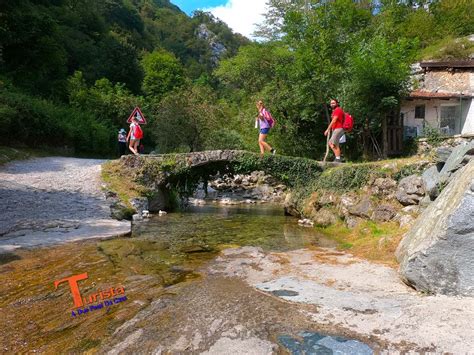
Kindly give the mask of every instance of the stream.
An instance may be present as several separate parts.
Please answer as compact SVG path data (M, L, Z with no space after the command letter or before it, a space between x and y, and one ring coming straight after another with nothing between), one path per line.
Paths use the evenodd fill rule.
M0 326L3 332L2 352L51 352L66 351L71 352L120 348L117 344L117 333L129 322L136 322L137 317L161 300L177 303L173 306L186 308L185 301L171 301L170 298L184 297L200 287L226 289L227 280L213 281L208 285L201 272L206 265L217 257L220 251L245 246L259 247L264 251L282 252L304 248L336 246L335 242L322 236L316 229L298 226L295 217L285 216L281 207L269 204L228 206L212 205L192 206L185 211L156 216L134 225L132 236L105 240L88 240L45 248L23 249L0 255ZM298 346L298 331L305 331L304 322L295 317L290 323L299 324L291 334L278 332L274 336L276 341L291 353L299 354L304 347L306 353L333 353L319 342L314 351L309 351L313 343ZM81 307L75 307L68 282L64 282L55 288L53 283L76 274L88 275L77 283L84 303ZM338 337L328 338L317 333L307 333L319 340L330 339L325 344L336 344L333 349L341 349L341 345L348 344L365 353L372 353L365 344ZM263 297L261 302L268 303L268 296L257 295L256 291L243 284L235 292L229 291L234 287L235 282L221 298L234 297L240 293L244 299L255 293L254 299ZM152 349L166 342L155 337L155 342L140 349ZM160 319L161 335L169 325ZM169 328L176 330L176 319L170 319ZM145 321L144 329L156 323L150 319ZM287 307L281 307L281 317L286 317ZM247 317L251 320L254 316L250 310ZM213 297L210 290L204 297ZM205 342L200 347L209 347Z

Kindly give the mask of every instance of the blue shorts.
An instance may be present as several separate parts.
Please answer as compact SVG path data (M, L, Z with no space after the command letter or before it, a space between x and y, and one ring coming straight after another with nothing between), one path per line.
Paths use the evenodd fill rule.
M268 134L270 130L270 128L262 128L261 130L260 128L260 133L263 134Z

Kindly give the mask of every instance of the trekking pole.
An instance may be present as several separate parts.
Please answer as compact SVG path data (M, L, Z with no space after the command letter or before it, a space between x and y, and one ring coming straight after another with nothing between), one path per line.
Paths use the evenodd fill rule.
M326 151L323 161L323 163L325 163L329 152L329 145L330 133L328 133L327 138L326 147Z

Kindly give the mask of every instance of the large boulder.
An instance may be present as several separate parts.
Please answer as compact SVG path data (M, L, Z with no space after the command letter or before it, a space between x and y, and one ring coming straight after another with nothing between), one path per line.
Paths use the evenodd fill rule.
M474 180L474 161L472 161L454 175L453 179L440 195L423 213L418 219L413 227L404 237L397 250L396 255L400 263L400 273L404 281L421 291L440 294L474 296Z
M419 203L425 194L424 187L423 179L419 176L415 175L411 175L400 180L398 189L396 193L396 198L402 205L406 206L411 205L415 205Z

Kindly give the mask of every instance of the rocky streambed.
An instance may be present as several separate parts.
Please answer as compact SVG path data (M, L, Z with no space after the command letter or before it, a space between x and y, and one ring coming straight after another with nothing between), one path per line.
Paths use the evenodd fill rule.
M474 346L474 331L471 325L474 314L473 299L421 294L404 284L395 269L363 260L335 249L337 242L313 229L298 226L296 219L284 215L281 207L274 209L270 203L260 204L196 206L195 210L158 216L136 223L133 237L98 240L85 240L55 245L16 249L0 254L0 326L2 330L1 350L7 353L39 352L146 353L224 353L245 354L335 352L349 353L400 352L469 353ZM262 182L273 189L267 196L281 200L287 190L273 186L264 173L255 173L256 182L249 182L251 175L241 177L248 189L234 186L235 177L216 180L213 189L221 200L230 191L239 189L243 200L265 200L256 194ZM82 277L78 282L83 304L78 308L67 279L74 275ZM16 172L18 182L31 172L31 168L24 172ZM66 169L60 163L50 178ZM77 193L88 195L84 189ZM43 189L55 190L47 185Z

